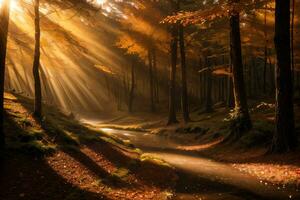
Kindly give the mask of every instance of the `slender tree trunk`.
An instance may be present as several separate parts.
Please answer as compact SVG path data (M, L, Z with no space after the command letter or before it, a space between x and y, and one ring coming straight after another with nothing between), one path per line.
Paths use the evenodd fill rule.
M5 140L4 123L4 91L5 71L6 61L7 43L8 31L10 12L10 1L8 0L4 0L3 2L2 0L2 5L0 11L0 96L0 146L0 150L4 149L5 144Z
M153 66L154 82L154 89L153 94L154 92L154 98L156 103L159 103L159 78L158 76L157 61L156 48L153 48Z
M186 123L190 121L188 99L187 83L186 66L186 55L185 48L184 33L184 29L183 25L180 25L179 28L179 42L180 46L181 64L181 70L182 74L181 75L182 89L181 100L183 116L184 122Z
M273 142L271 148L271 152L284 152L295 149L297 145L297 136L295 130L294 114L293 97L292 70L291 72L291 50L290 46L291 42L290 37L290 0L276 0L275 17L275 47L277 55L276 78L276 130L273 138Z
M227 107L232 108L234 107L234 102L233 87L232 72L232 66L230 66L230 71L231 75L229 76L228 77L228 85L227 83L228 89L227 87L228 91L227 102Z
M253 66L250 61L253 61L249 59L248 62L248 71L249 69L248 76L248 83L247 83L248 85L247 90L248 88L247 92L248 90L248 95L251 99L253 96L253 80L252 82L253 76ZM250 55L249 56L250 58Z
M39 7L40 3L39 0L35 0L34 4L35 16L35 46L34 57L33 66L34 86L35 90L34 109L34 114L37 118L41 118L42 114L42 97L41 84L39 71L40 65L40 34L41 36L40 27L40 18Z
M213 86L212 84L213 80L211 68L210 64L208 60L208 58L206 58L206 66L208 69L206 73L206 99L205 112L211 112L213 111L212 104L212 86Z
M171 67L170 74L169 93L169 110L168 125L176 123L178 123L176 115L176 73L177 59L178 39L178 26L177 24L173 24L171 28L171 47L170 45L171 51Z
M228 81L227 86L228 86L227 91L228 95L227 96L227 107L229 108L233 108L234 106L234 100L233 83L232 66L232 54L231 56L232 52L230 48L229 61L229 68L230 76L228 76L227 83ZM230 35L230 39L231 41L231 37Z
M248 109L247 99L244 82L243 66L242 57L241 43L240 30L240 16L238 11L234 11L230 17L231 37L231 52L232 60L233 68L232 66L233 76L233 86L234 90L235 108L235 122L236 120L235 127L236 131L234 131L235 137L240 137L240 134L244 131L246 131L252 128L252 125ZM239 2L239 0L234 0L235 4Z
M131 114L133 110L133 108L134 95L135 89L135 71L134 73L135 64L134 59L132 59L131 74L131 80L130 93L129 95L128 110Z
M295 11L295 0L292 0L292 11L291 28L291 60L292 76L292 82L294 86L295 73L294 52L294 33Z
M199 95L200 105L203 105L204 101L203 102L204 98L203 98L204 96L203 94L204 92L203 76L203 73L199 73ZM202 60L201 56L199 56L199 71L203 69L203 67L204 67L202 63L203 63Z
M149 86L150 102L150 108L151 112L155 112L155 108L154 93L154 85L153 68L153 50L149 48L148 52L149 66L148 65L149 69Z
M267 62L268 56L268 40L267 36L268 38L267 31L267 6L265 6L264 17L264 37L265 41L264 58L264 63L263 80L263 91L265 95L266 93L266 79L267 73L266 75L267 69L267 64L268 60Z

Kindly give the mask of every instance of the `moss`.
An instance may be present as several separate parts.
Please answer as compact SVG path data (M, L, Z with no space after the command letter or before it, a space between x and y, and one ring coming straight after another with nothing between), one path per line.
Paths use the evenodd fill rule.
M20 119L19 118L18 123L21 125L27 127L32 127L33 125L30 120L26 117L24 119L24 117Z
M95 180L93 183L92 181L92 185L97 187L102 185L102 180L100 179Z
M111 175L122 179L123 178L127 177L129 173L129 170L125 168L118 168L115 172L111 173L113 174Z
M40 156L47 155L51 154L55 152L57 147L54 145L49 145L45 144L40 141L30 141L32 142L20 143L12 143L8 144L8 149L14 150L19 152L31 155Z
M140 156L140 160L143 162L151 162L160 166L169 167L167 168L171 168L173 167L166 162L165 161L158 158L150 154L143 154Z

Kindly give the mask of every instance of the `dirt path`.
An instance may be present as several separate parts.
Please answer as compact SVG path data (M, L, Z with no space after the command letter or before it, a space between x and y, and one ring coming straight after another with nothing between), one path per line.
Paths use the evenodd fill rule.
M142 132L127 131L103 128L101 130L118 137L124 140L128 140L136 146L145 152L160 158L174 166L178 169L180 176L179 183L177 187L177 194L175 199L297 199L300 197L295 194L286 190L279 189L274 186L265 184L258 179L246 173L241 172L232 167L231 165L218 162L205 158L199 156L196 152L180 150L180 142L175 142L165 137L164 137Z

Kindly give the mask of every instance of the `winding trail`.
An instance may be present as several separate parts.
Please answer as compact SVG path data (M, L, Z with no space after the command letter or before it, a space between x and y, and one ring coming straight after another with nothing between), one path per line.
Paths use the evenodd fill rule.
M129 141L144 152L155 156L165 161L178 169L179 173L179 183L176 190L176 196L174 199L224 199L232 200L239 199L289 199L300 199L300 197L271 185L266 185L256 178L245 173L240 172L228 164L218 162L202 157L198 154L196 152L180 150L180 144L163 136L154 135L149 133L141 132L120 130L105 128L99 128L107 133Z

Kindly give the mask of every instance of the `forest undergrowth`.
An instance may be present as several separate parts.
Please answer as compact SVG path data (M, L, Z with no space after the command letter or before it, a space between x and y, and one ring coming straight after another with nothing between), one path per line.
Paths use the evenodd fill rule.
M64 199L68 200L99 199L165 199L172 195L170 191L176 181L176 174L171 167L158 160L142 157L140 152L119 140L106 136L104 133L86 128L53 108L45 107L46 117L41 121L34 119L31 109L32 104L31 100L7 93L5 97L6 121L5 128L7 135L7 148L1 160L1 180L0 199L44 199L59 200Z

